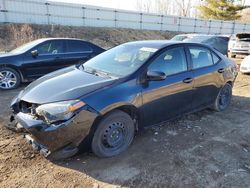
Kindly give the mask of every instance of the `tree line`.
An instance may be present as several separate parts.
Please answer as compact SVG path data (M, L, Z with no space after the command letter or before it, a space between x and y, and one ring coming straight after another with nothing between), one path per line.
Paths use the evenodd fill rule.
M242 15L240 14L243 9L249 8L249 6L245 5L245 0L136 0L136 9L139 11L149 13L155 13L163 15L174 15L187 17L191 17L209 19L231 20L235 20L240 19Z

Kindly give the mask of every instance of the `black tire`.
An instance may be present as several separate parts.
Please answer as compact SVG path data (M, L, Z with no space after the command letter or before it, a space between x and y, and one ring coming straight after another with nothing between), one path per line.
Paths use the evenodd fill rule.
M119 154L126 150L132 142L134 137L135 129L134 123L132 119L128 114L124 112L119 110L115 110L104 117L99 123L93 137L91 147L93 152L99 157L111 157Z
M19 87L19 86L21 82L21 78L19 73L13 69L8 67L3 67L1 68L0 69L0 89L5 90L15 89L15 88ZM3 82L4 77L2 80L1 77L1 76L5 76L6 72L11 73L12 76L8 78L13 81L12 84L8 84L7 86L6 82Z
M220 90L220 91L217 96L215 102L213 106L213 109L216 111L222 111L226 110L229 105L230 105L232 96L232 86L230 84L226 83Z

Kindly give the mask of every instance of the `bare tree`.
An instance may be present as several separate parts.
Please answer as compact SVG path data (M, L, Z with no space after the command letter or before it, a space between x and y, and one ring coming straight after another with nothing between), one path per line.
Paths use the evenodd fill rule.
M192 4L196 4L193 0L193 2L190 0L137 0L136 3L136 9L139 11L149 13L155 13L165 15L175 15L187 17L187 16L191 16ZM199 0L201 1L203 0Z
M241 0L241 5L244 6L245 6L246 1L245 0Z
M191 0L178 0L174 1L176 2L179 12L179 16L183 16L185 17L190 16Z
M155 12L159 14L166 15L170 14L170 8L171 8L170 6L172 2L169 0L156 0L155 3Z
M137 0L136 3L136 9L139 11L148 13L153 12L152 5L152 1L150 0Z

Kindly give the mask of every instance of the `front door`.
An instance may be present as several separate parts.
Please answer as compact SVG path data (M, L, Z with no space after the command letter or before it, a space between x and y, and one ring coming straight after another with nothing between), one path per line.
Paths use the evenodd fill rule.
M64 61L64 45L63 40L49 40L51 41L46 41L43 43L35 47L31 50L27 52L26 53L24 57L24 62L22 66L27 78L35 79L46 74L59 69L63 67ZM32 55L31 52L36 50L37 51L37 55Z
M143 86L142 91L143 105L141 109L143 114L143 120L144 126L152 125L160 123L189 111L192 109L193 78L193 72L189 70L185 51L183 47L174 47L163 52L149 65L148 70L151 71L159 71L164 72L167 76L165 80L159 81L149 81Z

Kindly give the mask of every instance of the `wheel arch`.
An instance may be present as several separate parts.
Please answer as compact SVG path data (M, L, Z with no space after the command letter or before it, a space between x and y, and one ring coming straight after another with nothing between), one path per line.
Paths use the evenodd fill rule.
M233 82L231 81L227 81L227 84L231 85L233 88Z
M17 66L10 64L5 64L7 63L3 64L0 64L0 68L10 68L14 70L20 75L21 81L22 83L24 80L24 78L22 73L18 68Z
M140 126L140 117L138 108L135 108L137 107L133 105L128 103L119 103L117 104L113 104L113 105L106 108L101 111L94 121L89 131L89 133L86 139L83 140L79 147L81 151L86 151L90 149L89 146L90 146L95 132L101 120L106 116L112 112L116 110L119 110L124 112L128 114L133 120L135 124L135 130L137 131L141 130L142 126Z
M114 110L118 110L122 111L126 113L135 121L136 129L137 130L139 129L138 125L140 121L140 117L138 108L134 105L129 103L123 102L125 103L121 102L119 103L113 104L107 107L100 111L100 116L96 119L97 121L101 119L105 116L114 111ZM96 123L95 121L94 124Z

